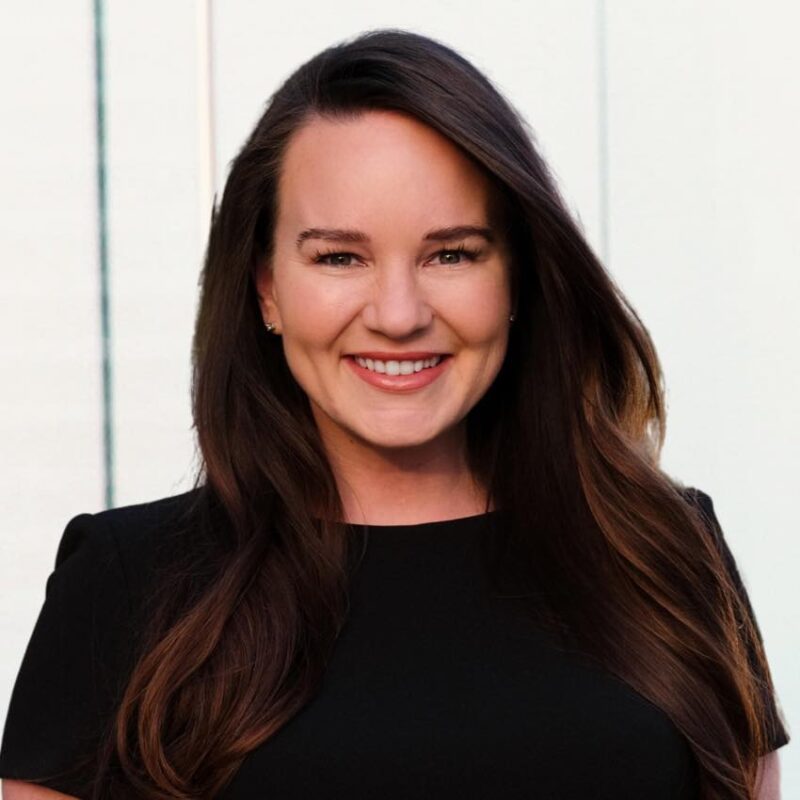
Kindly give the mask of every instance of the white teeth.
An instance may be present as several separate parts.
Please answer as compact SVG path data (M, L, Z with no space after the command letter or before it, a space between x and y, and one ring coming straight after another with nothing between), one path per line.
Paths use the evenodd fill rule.
M442 356L435 356L428 359L412 361L408 360L398 361L394 360L384 361L376 360L369 358L363 358L356 356L355 359L360 366L374 372L383 373L394 376L399 375L408 375L436 365L442 360Z

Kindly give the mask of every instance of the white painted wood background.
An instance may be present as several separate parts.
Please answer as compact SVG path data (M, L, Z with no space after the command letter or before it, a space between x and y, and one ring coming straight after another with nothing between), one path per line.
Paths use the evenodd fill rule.
M295 67L324 47L368 28L401 27L443 39L483 69L528 119L587 235L652 332L665 368L669 416L664 468L710 494L755 606L790 732L800 713L797 487L800 442L797 308L800 301L800 63L798 6L789 2L584 0L501 0L466 13L463 3L408 1L396 10L353 0L330 4L297 0L276 15L272 3L238 0L216 3L106 0L104 25L114 506L149 500L188 489L194 464L189 398L190 343L211 197L223 187L229 164L275 88ZM93 5L48 1L7 4L0 10L0 183L4 208L0 221L0 372L0 438L4 526L0 540L0 720L41 602L64 524L78 512L101 510L104 499L94 55ZM784 796L800 795L800 761L795 740L781 750Z

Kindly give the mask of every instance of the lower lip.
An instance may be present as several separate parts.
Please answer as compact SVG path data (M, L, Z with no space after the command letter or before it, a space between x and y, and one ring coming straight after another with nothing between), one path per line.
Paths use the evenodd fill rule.
M366 382L380 389L398 392L407 392L417 390L430 384L438 378L448 366L451 356L444 357L435 367L424 368L420 371L406 375L391 376L384 373L375 372L360 366L353 356L344 357L356 375Z

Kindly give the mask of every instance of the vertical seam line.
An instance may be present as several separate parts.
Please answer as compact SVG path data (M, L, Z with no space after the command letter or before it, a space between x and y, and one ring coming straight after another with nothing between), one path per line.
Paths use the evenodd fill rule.
M113 418L112 369L108 241L107 162L106 139L104 48L104 27L103 0L93 0L95 75L96 178L97 182L98 243L102 379L102 433L104 500L106 508L113 507L115 498Z
M607 37L607 24L605 0L597 0L596 9L597 84L598 122L599 200L600 249L604 265L610 267L609 197L609 146Z

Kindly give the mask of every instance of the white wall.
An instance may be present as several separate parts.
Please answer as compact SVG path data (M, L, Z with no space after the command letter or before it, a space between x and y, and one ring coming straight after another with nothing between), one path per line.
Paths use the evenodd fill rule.
M194 461L189 401L189 351L211 192L221 191L227 168L271 92L295 67L322 47L371 27L402 27L435 36L452 45L484 70L530 121L576 215L655 338L667 377L669 423L664 469L709 493L751 594L789 726L800 713L800 616L795 582L800 546L795 535L794 486L800 440L796 411L800 380L794 312L800 299L800 200L800 91L800 53L794 41L800 18L795 4L733 0L700 3L573 0L500 1L465 15L462 2L409 2L389 14L373 3L345 0L335 6L301 0L274 17L268 3L228 0L209 11L204 2L107 1L105 22L108 212L114 505L138 502L188 489ZM0 171L5 202L0 224L0 262L3 272L0 335L3 536L0 540L0 641L0 720L41 601L63 527L75 513L102 509L104 493L93 28L91 4L49 1L5 6L0 15L0 94L3 100ZM785 797L800 792L800 749L795 741L781 751Z
M0 375L0 502L4 521L0 544L0 638L3 656L0 660L0 711L3 719L13 680L44 595L44 581L52 568L56 546L68 514L81 509L98 509L102 501L102 453L100 345L97 297L96 169L91 5L83 4L72 12L54 13L56 3L20 6L25 14L4 12L0 21L0 86L3 110L0 131L0 182L3 198L0 220Z

